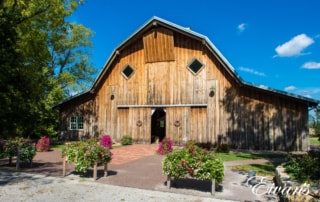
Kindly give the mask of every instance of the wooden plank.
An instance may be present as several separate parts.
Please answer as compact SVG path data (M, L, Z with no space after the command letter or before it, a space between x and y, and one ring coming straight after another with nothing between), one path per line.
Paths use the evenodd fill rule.
M143 37L144 50L146 58L146 62L148 63L157 62L167 61L171 61L175 59L174 54L174 45L173 32L167 29L161 28L157 28L155 29L154 29L148 33Z

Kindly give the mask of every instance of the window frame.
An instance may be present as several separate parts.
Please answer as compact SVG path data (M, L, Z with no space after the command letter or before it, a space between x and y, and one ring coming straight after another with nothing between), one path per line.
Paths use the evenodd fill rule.
M71 116L69 122L69 129L72 130L84 130L84 117L82 116Z
M203 70L205 66L199 59L195 58L194 57L188 65L187 64L187 69L194 75L196 76L197 75ZM192 68L189 66L191 65L195 62L196 61L202 65L198 70L197 72L194 72Z
M127 80L131 78L135 72L135 68L131 65L129 64L127 64L122 68L121 73ZM128 76L124 73L124 70L127 68L131 68L132 69L132 73Z

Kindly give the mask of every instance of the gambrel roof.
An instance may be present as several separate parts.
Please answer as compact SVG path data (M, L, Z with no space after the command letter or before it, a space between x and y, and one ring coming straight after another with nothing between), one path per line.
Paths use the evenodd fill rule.
M55 106L58 106L75 98L81 96L88 93L92 94L96 93L98 87L101 83L105 75L113 62L116 58L121 52L123 50L137 40L141 38L148 31L154 27L163 27L187 36L200 41L204 45L206 46L222 65L231 77L238 83L240 87L244 87L251 88L269 93L287 97L307 104L309 108L310 107L314 107L318 105L320 101L309 98L286 92L270 88L265 86L252 84L245 81L238 75L233 67L209 39L209 38L192 30L188 28L177 25L171 22L165 20L158 17L153 17L143 25L135 32L125 40L117 47L114 50L104 65L98 76L95 80L91 88L87 91L72 97L65 101Z

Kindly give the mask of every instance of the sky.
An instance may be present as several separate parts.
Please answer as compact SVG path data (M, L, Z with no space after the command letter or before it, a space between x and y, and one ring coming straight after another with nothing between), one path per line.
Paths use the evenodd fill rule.
M320 100L320 18L319 14L320 0L198 0L194 1L184 0L160 0L156 1L144 0L119 0L115 1L101 0L86 0L84 5L80 6L70 19L91 29L94 33L92 40L94 46L92 52L92 62L100 72L103 66L116 48L130 36L154 16L164 19L180 26L187 27L200 34L207 36L216 47L233 67L239 76L246 82L271 88L318 100Z

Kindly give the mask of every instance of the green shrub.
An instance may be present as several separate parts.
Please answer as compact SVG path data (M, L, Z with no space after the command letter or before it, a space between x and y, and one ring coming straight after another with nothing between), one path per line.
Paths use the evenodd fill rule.
M12 159L14 156L18 156L21 162L22 161L27 161L32 162L32 160L36 154L36 151L35 144L31 142L28 140L21 138L10 138L12 139L5 140L1 140L0 143L0 152L1 150L0 158L3 158L8 157L9 159L9 164L11 164Z
M226 144L218 144L215 150L217 153L229 153L230 151L230 146Z
M132 145L133 144L133 140L131 136L126 135L122 137L121 140L121 144L124 145Z
M297 180L301 182L305 182L307 180L319 180L320 178L320 151L309 151L308 154L301 157L300 156L296 158L291 156L285 166L286 172L287 172L293 176Z
M210 142L206 142L208 143L196 143L197 146L203 149L205 149L209 151L212 151L214 148L214 144Z

